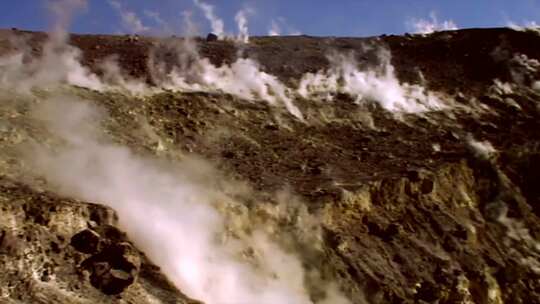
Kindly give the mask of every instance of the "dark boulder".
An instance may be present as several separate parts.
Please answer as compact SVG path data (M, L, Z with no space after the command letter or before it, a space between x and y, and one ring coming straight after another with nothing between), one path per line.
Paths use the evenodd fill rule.
M138 252L128 243L124 242L107 246L100 252L90 257L84 261L81 266L90 273L90 283L96 288L108 295L113 295L121 293L129 286L134 283L139 273L141 262Z
M209 33L206 38L207 43L208 42L217 41L219 37L215 34L213 33Z
M85 271L89 274L89 278L91 285L108 295L113 295L121 293L129 286L134 283L139 273L141 265L141 258L138 252L130 243L126 241L126 235L116 227L109 225L101 225L90 229L86 229L74 235L71 239L71 245L78 251L90 255L88 258L81 263L81 270Z

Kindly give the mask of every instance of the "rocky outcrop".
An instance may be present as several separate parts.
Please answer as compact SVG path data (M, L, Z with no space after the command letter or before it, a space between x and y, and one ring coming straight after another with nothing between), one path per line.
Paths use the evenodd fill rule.
M129 286L134 283L139 274L141 263L141 259L138 252L129 242L125 241L122 233L113 226L108 226L100 229L104 232L104 238L92 229L86 229L73 236L71 240L71 244L77 251L91 255L83 261L80 266L81 270L89 272L89 280L92 285L106 294L111 295L122 293Z
M513 183L498 170L485 163L480 165L473 159L443 166L434 172L385 179L365 185L356 190L347 191L345 197L336 205L329 207L329 217L326 234L332 265L340 265L337 269L339 276L347 281L346 285L355 287L352 292L364 290L372 303L504 303L518 300L524 303L537 303L540 298L537 246L537 228L540 222ZM532 226L532 230L520 230Z
M114 211L99 205L77 201L61 197L49 192L37 191L19 182L0 176L0 303L119 303L120 299L134 303L154 303L159 300L165 303L196 303L179 292L142 253L130 244L125 234L115 227L117 220Z

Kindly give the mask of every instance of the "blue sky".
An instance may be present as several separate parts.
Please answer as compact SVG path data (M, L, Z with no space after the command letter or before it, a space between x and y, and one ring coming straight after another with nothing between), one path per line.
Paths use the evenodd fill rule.
M199 0L215 6L215 12L225 23L226 32L237 33L234 17L238 10L248 7L252 12L249 16L249 30L252 35L267 35L273 21L280 29L281 34L300 33L319 36L364 36L410 32L414 31L413 24L421 19L432 21L430 15L434 12L439 22L451 21L460 28L505 26L510 20L519 25L528 22L540 22L540 0L455 0L451 1L419 0L333 0ZM167 32L182 33L182 11L192 11L194 20L203 34L211 30L209 24L192 0L112 0L120 3L123 12L130 12L139 19L144 30L150 33L163 33ZM70 31L82 33L127 33L135 30L133 24L123 22L120 11L111 6L110 0L88 0L87 9L79 12L72 22ZM48 1L70 1L68 0L1 0L0 5L0 27L5 28L14 27L33 30L45 30L49 28L51 18L46 8ZM168 31L149 16L147 12L158 13L161 19L167 23Z

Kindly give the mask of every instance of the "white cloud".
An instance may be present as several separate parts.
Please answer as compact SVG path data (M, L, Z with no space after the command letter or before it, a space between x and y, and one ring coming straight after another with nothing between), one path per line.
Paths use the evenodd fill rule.
M457 30L458 28L456 24L453 20L449 20L439 21L435 12L433 10L430 14L429 19L419 19L413 18L407 21L406 26L415 33L422 34L427 34L439 31L452 30Z
M119 1L115 0L109 0L109 4L115 9L117 10L121 17L122 25L124 29L132 33L141 33L146 32L150 30L150 28L144 25L141 20L134 12L127 9L123 7L123 6Z

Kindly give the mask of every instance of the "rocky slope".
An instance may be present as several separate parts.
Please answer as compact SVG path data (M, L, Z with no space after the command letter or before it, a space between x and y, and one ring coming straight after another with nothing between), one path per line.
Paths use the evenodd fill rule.
M374 102L358 102L351 94L339 93L329 100L297 97L293 100L304 115L303 121L264 102L250 101L230 94L203 91L185 92L164 91L140 97L113 92L99 92L81 88L63 88L65 93L89 100L109 113L102 126L112 142L129 148L133 153L174 163L195 155L210 163L225 180L241 183L250 191L230 194L240 205L232 214L241 214L266 227L273 227L276 241L300 257L304 269L317 269L323 279L335 282L352 303L540 303L540 200L536 186L540 168L539 93L534 80L539 79L540 37L536 32L505 29L475 29L431 34L427 36L388 36L372 38L254 37L249 44L239 46L227 41L206 42L198 39L200 54L216 65L235 62L238 49L261 64L262 70L278 77L285 85L296 86L304 74L329 67L328 52L354 52L360 67L367 69L376 63L379 46L391 51L391 62L400 81L421 84L450 102L452 108L398 116ZM113 209L96 204L108 202L76 200L20 153L21 146L43 141L53 148L60 144L52 131L37 122L30 109L38 98L54 94L44 89L30 99L4 88L0 113L0 260L0 300L9 303L196 303L180 292L120 229ZM83 51L82 63L101 75L98 62L115 53L121 68L150 85L155 82L147 63L156 53L171 66L178 62L167 45L178 38L72 35L70 42ZM46 34L3 30L0 49L5 55L15 48L7 36L26 37L32 56L40 56ZM266 206L277 206L283 200L295 201L302 206L274 218ZM300 232L306 225L305 218L316 218L320 247ZM306 289L314 303L325 296L314 279L305 278Z

